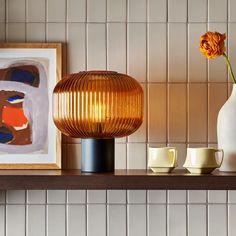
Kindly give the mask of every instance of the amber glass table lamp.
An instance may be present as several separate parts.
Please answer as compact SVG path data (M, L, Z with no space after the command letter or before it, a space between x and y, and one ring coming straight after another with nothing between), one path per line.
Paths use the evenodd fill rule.
M114 171L114 138L128 136L137 130L143 122L143 91L139 83L130 76L111 71L84 71L66 76L63 80L59 81L54 90L54 122L58 129L64 134L71 137L82 138L82 144L81 171L86 172L110 172Z

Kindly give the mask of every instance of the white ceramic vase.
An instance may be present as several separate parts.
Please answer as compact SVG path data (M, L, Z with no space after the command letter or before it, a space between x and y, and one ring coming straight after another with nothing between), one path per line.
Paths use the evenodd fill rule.
M229 98L219 111L217 123L217 131L218 147L223 149L224 151L224 158L222 164L220 168L220 171L232 172L236 172L236 83L235 85L234 83L232 92L230 97Z

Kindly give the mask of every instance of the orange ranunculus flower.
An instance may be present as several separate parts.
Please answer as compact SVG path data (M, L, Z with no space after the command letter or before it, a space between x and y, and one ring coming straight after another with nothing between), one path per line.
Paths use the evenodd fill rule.
M200 41L200 51L208 58L215 58L224 54L225 50L224 39L225 41L226 37L225 34L222 34L218 32L208 32L201 36Z

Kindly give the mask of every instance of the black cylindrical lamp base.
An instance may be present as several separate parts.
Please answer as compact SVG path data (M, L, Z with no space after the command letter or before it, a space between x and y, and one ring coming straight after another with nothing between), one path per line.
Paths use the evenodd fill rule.
M114 170L114 138L112 139L96 139L91 138L87 139L82 139L81 164L81 171L84 172L113 172Z

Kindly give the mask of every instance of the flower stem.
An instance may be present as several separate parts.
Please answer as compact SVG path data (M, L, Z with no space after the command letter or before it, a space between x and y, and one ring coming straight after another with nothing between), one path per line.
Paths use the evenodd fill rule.
M225 59L230 73L230 77L231 77L233 83L236 83L236 82L232 69L228 56L224 53L223 54L223 55Z

